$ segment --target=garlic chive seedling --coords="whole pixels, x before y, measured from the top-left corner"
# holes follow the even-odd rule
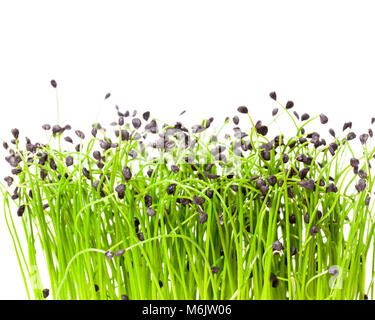
[[[158,121],[147,110],[138,117],[136,111],[121,112],[116,105],[118,119],[107,131],[98,123],[92,124],[91,135],[77,129],[69,136],[70,126],[43,124],[41,128],[51,135],[49,141],[33,142],[27,137],[24,145],[22,130],[12,129],[8,141],[3,143],[10,172],[1,184],[4,213],[29,298],[42,299],[291,299],[374,299],[374,211],[372,197],[374,179],[372,169],[375,150],[372,146],[372,130],[368,128],[356,135],[350,122],[345,123],[342,132],[331,128],[319,133],[309,129],[319,117],[321,126],[328,123],[328,118],[324,113],[314,117],[306,113],[289,112],[297,108],[292,100],[280,104],[274,91],[269,96],[278,106],[271,111],[272,120],[269,125],[253,120],[254,113],[250,107],[241,106],[212,134],[214,118],[206,119],[189,129],[180,122],[169,124]],[[271,129],[283,115],[289,118],[295,129],[295,134],[271,136]],[[50,287],[44,287],[39,271],[41,264],[48,269]],[[358,145],[361,151],[356,156],[354,145]],[[224,128],[231,128],[233,133],[224,132]],[[27,242],[19,240],[22,232]],[[323,139],[327,132],[330,140]],[[51,86],[58,87],[53,79]]]

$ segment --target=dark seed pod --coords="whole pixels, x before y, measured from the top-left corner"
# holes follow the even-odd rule
[[[367,140],[368,140],[369,136],[368,134],[361,134],[359,138],[360,141],[362,145],[366,144]]]
[[[178,198],[176,201],[176,202],[181,204],[185,206],[189,205],[191,202],[191,200],[186,198]]]
[[[134,159],[137,157],[137,152],[133,149],[131,149],[128,154],[129,154],[130,157]],[[118,147],[118,143],[117,146],[114,146],[115,148]]]
[[[101,185],[99,180],[97,180],[93,182],[93,188],[98,191],[99,183],[100,185],[100,192],[103,188],[103,183],[101,183]]]
[[[53,137],[54,136],[56,136],[56,134],[61,133],[65,130],[64,129],[58,125],[54,125],[52,128]]]
[[[148,120],[150,116],[150,112],[148,111],[144,113],[143,114],[143,118],[145,121],[149,121]]]
[[[272,245],[273,250],[276,251],[281,252],[283,250],[283,246],[281,242],[277,240],[278,241],[275,241]]]
[[[277,96],[275,91],[269,93],[270,98],[276,101],[277,100]]]
[[[282,160],[284,164],[289,162],[289,158],[288,154],[284,153],[282,156]]]
[[[373,130],[369,128],[368,131],[369,136],[372,138],[373,136]]]
[[[112,251],[106,251],[105,253],[105,257],[109,260],[113,258],[115,255],[116,254]]]
[[[151,178],[152,175],[154,171],[152,168],[149,168],[147,172],[148,177]]]
[[[271,156],[271,155],[270,151],[266,150],[264,150],[260,152],[261,157],[265,160],[268,161],[270,160]]]
[[[5,177],[4,179],[6,182],[8,187],[10,187],[11,186],[13,182],[13,178],[9,176]]]
[[[320,114],[320,120],[321,124],[326,124],[328,121],[328,117],[326,115],[322,114]]]
[[[88,179],[90,179],[90,175],[89,171],[85,168],[82,169],[82,174]]]
[[[17,216],[21,217],[24,213],[26,205],[25,207],[25,205],[21,205],[18,209],[17,212]]]
[[[201,205],[199,206],[203,205],[203,204],[205,201],[205,199],[201,197],[197,196],[193,196],[193,202],[197,205]]]
[[[51,126],[48,124],[44,124],[42,127],[43,130],[47,130],[46,131],[51,129]]]
[[[297,184],[302,187],[308,190],[309,190],[313,189],[315,185],[314,180],[310,179],[309,180],[303,181],[298,182]]]
[[[359,160],[355,158],[351,158],[350,161],[350,165],[353,167],[358,167],[359,165]]]
[[[310,169],[306,167],[304,168],[303,168],[299,171],[299,175],[300,179],[304,179],[309,171]]]
[[[272,286],[273,288],[277,288],[279,285],[279,281],[277,277],[277,276],[272,273],[271,272],[270,278],[270,282],[271,280]]]
[[[365,203],[366,206],[369,206],[371,199],[371,197],[367,197],[369,198],[366,198]]]
[[[317,216],[319,220],[321,219],[323,215],[321,211],[319,210],[317,210]]]
[[[109,143],[109,142],[105,140],[101,140],[100,143],[100,147],[105,150],[107,150],[111,148],[111,143]]]
[[[207,222],[208,218],[208,214],[207,213],[202,211],[200,214],[199,220],[201,224],[205,224],[203,223]]]
[[[123,199],[125,195],[126,185],[124,184],[120,184],[116,186],[115,191],[117,192],[120,199]]]
[[[124,117],[122,116],[120,116],[118,120],[118,125],[122,126],[123,124],[124,126]]]
[[[256,182],[256,188],[260,190],[261,187],[266,186],[266,184],[264,180],[262,179],[258,179]],[[252,181],[251,179],[250,181]]]
[[[145,203],[146,207],[151,207],[152,205],[152,197],[148,195],[145,195],[144,198]]]
[[[211,270],[212,274],[217,274],[219,272],[219,268],[215,266],[211,267]]]
[[[362,179],[360,179],[358,183],[355,187],[359,193],[364,191],[366,188],[366,180]]]
[[[179,167],[175,165],[171,165],[171,171],[175,173],[178,173],[179,171]]]
[[[138,232],[140,233],[137,233],[137,236],[140,241],[144,241],[145,237],[144,239],[144,236],[142,232]]]
[[[52,79],[50,82],[51,86],[54,88],[58,87],[57,86],[57,82],[56,81]]]
[[[53,158],[51,158],[50,161],[50,166],[52,170],[57,170],[57,166]]]
[[[266,126],[260,126],[258,130],[257,128],[257,133],[261,135],[266,136],[268,132],[268,127]]]
[[[296,247],[292,246],[290,248],[290,255],[293,256],[294,256],[298,253],[298,249]]]
[[[116,256],[118,257],[123,256],[126,250],[124,249],[120,249],[116,251]]]
[[[150,217],[155,216],[156,213],[152,208],[148,207],[146,211],[147,215],[150,216]]]
[[[174,184],[170,184],[167,188],[167,194],[170,195],[174,194],[176,189],[176,186],[178,185]]]
[[[295,224],[296,222],[296,218],[294,214],[290,214],[289,217],[289,223],[291,224]]]
[[[72,156],[68,156],[65,160],[66,166],[68,167],[72,165],[73,163],[73,157]]]
[[[278,108],[274,108],[272,111],[272,116],[275,116],[278,112]]]
[[[335,131],[331,128],[330,127],[329,132],[333,137],[335,137]]]
[[[273,175],[269,175],[271,176],[268,176],[266,180],[267,180],[268,183],[272,186],[274,186],[277,182],[277,178]]]
[[[93,127],[91,131],[92,136],[95,137],[96,137],[97,133],[97,128],[95,127]]]
[[[80,152],[81,148],[81,144],[78,144],[75,146],[75,150],[78,152]]]
[[[308,212],[306,212],[306,214],[304,216],[304,221],[307,225],[310,221],[310,216]]]
[[[126,166],[126,167],[123,168],[122,173],[125,180],[127,182],[132,178],[132,174],[130,168]]]
[[[336,193],[338,192],[338,188],[332,183],[331,183],[327,185],[326,189],[326,193],[330,193],[331,192]]]
[[[132,118],[132,123],[134,128],[136,129],[140,128],[141,124],[141,120],[138,118],[134,118],[133,120]]]
[[[300,119],[299,115],[295,110],[293,113],[298,120]]]
[[[11,170],[12,174],[17,175],[21,173],[22,171],[22,170],[18,168],[15,168]]]
[[[101,155],[100,151],[94,151],[93,154],[94,159],[99,160],[101,160]]]
[[[240,113],[247,114],[248,112],[248,108],[245,106],[241,106],[237,108],[237,111]]]
[[[210,189],[206,192],[208,193],[206,194],[208,198],[212,199],[213,197],[214,191]]]
[[[72,141],[71,137],[67,136],[68,137],[64,137],[64,140],[70,143],[73,143],[73,139]]]
[[[310,118],[309,114],[305,113],[303,115],[302,113],[301,120],[304,121],[305,121],[309,119]]]
[[[19,135],[19,130],[17,128],[13,128],[12,130],[11,128],[11,132],[14,138],[17,139],[18,139]]]
[[[49,295],[49,289],[45,288],[47,289],[43,289],[42,294],[44,299],[46,299]]]
[[[236,125],[240,124],[239,123],[239,117],[238,116],[234,116],[233,119],[233,123]]]
[[[269,187],[265,185],[264,185],[260,187],[260,190],[261,192],[264,196],[267,195],[268,191],[269,191]]]
[[[358,171],[358,174],[360,178],[365,179],[367,178],[367,173],[363,170],[362,169]]]
[[[345,122],[343,126],[343,131],[348,128],[352,128],[352,122]]]
[[[96,163],[99,169],[103,169],[104,168],[104,164],[103,161],[99,160],[96,162]]]
[[[106,94],[104,99],[108,99],[111,95],[112,94],[108,93]]]
[[[84,139],[85,137],[84,133],[82,131],[78,130],[75,131],[75,132],[77,136],[81,139]]]
[[[286,109],[290,109],[293,108],[294,104],[294,102],[292,101],[287,101],[286,106],[285,105]]]
[[[313,226],[310,230],[310,235],[313,236],[314,236],[319,232],[319,228],[317,226]]]

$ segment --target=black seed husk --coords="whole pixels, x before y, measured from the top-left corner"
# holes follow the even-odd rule
[[[75,133],[80,139],[84,139],[85,137],[84,133],[82,131],[78,130],[76,130]]]
[[[106,251],[105,253],[105,257],[109,260],[113,258],[115,255],[116,254],[112,251]]]
[[[326,124],[328,121],[328,117],[324,114],[320,114],[320,120],[321,124]]]
[[[212,267],[211,268],[212,274],[217,274],[219,272],[219,268],[215,266],[214,266]]]
[[[72,165],[73,163],[73,157],[72,156],[68,156],[65,160],[66,166],[68,166],[68,167]]]
[[[123,168],[122,173],[124,178],[126,182],[130,180],[132,178],[132,174],[130,168],[126,166],[126,167]]]
[[[151,217],[151,216],[155,216],[156,212],[151,208],[149,206],[146,211],[147,215]]]
[[[53,78],[50,82],[51,86],[54,88],[58,87],[57,86],[57,83]]]
[[[246,114],[248,113],[248,108],[245,106],[241,106],[237,108],[237,111],[241,113]]]
[[[285,105],[286,109],[290,109],[293,108],[294,104],[294,102],[292,101],[287,101],[286,106]]]
[[[174,184],[170,184],[167,188],[167,194],[170,195],[174,194],[176,189],[176,186],[178,185]]]
[[[319,232],[319,228],[317,226],[313,226],[310,230],[310,235],[313,236],[314,236]]]
[[[277,240],[278,241],[275,241],[272,245],[273,250],[275,251],[279,251],[279,252],[283,250],[283,246],[281,242]]]
[[[25,205],[21,205],[18,209],[17,212],[17,216],[21,217],[24,213],[26,205],[25,207]]]
[[[43,298],[45,298],[46,299],[49,295],[49,289],[45,288],[47,289],[43,289],[42,295],[43,293]]]
[[[205,201],[205,199],[201,197],[197,196],[193,196],[193,202],[197,205],[201,205],[199,206],[203,205],[203,204]]]
[[[145,203],[146,207],[151,207],[152,203],[152,197],[149,195],[145,195],[144,198]]]

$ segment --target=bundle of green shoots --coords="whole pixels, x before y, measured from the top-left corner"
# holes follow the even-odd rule
[[[80,141],[73,151],[63,151],[61,144],[74,142],[67,134],[71,127],[43,125],[43,129],[52,131],[49,143],[33,143],[27,138],[25,147],[21,147],[18,129],[12,129],[14,150],[3,142],[8,153],[6,160],[12,167],[12,175],[5,178],[7,189],[3,184],[4,212],[29,298],[44,299],[49,295],[56,299],[369,299],[374,295],[374,211],[370,196],[374,180],[371,173],[371,164],[375,150],[368,150],[369,138],[373,135],[371,129],[356,139],[349,122],[345,123],[342,138],[337,137],[333,129],[329,130],[332,141],[328,143],[316,132],[306,132],[305,126],[317,118],[324,125],[329,119],[323,114],[314,118],[289,112],[294,105],[292,100],[283,105],[277,101],[276,94],[272,91],[271,96],[281,107],[272,111],[273,125],[281,113],[288,114],[296,129],[296,134],[289,138],[281,134],[269,139],[268,127],[260,121],[254,123],[247,107],[238,107],[238,116],[226,120],[214,135],[206,135],[213,119],[206,120],[189,130],[181,123],[161,125],[146,112],[139,119],[135,113],[117,111],[119,117],[112,130],[106,130],[98,123],[92,125],[91,140],[80,130],[74,131]],[[40,274],[40,262],[48,268],[50,288],[43,287]],[[234,135],[220,138],[221,128],[234,122]],[[354,139],[361,142],[363,154],[356,159],[351,146]],[[23,231],[16,227],[15,219],[22,219]],[[244,132],[237,126],[240,120],[247,123]],[[22,231],[28,243],[23,243],[18,236]],[[37,250],[43,251],[43,260],[38,259]],[[58,142],[58,147],[52,147],[53,141]],[[145,143],[151,137],[153,142]]]

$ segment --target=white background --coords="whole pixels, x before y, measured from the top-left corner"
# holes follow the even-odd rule
[[[255,118],[269,117],[274,104],[267,94],[275,89],[282,103],[293,99],[298,113],[309,112],[312,116],[324,112],[329,117],[331,126],[338,130],[347,119],[353,120],[353,129],[367,130],[371,116],[375,116],[374,103],[375,45],[375,2],[370,0],[258,1],[193,1],[143,1],[80,0],[70,1],[34,1],[0,0],[0,138],[8,140],[10,128],[17,127],[32,139],[40,137],[40,125],[46,122],[53,123],[56,118],[56,95],[48,81],[57,79],[62,123],[70,123],[73,127],[87,126],[94,121],[99,107],[103,116],[115,115],[113,105],[118,104],[121,109],[151,110],[154,116],[164,120],[176,119],[181,110],[187,109],[185,119],[198,122],[202,117],[233,115],[238,105],[247,105]],[[2,215],[0,217],[0,299],[26,298],[16,259]],[[1,159],[1,179],[9,173]],[[103,99],[107,91],[113,95],[107,101]]]

